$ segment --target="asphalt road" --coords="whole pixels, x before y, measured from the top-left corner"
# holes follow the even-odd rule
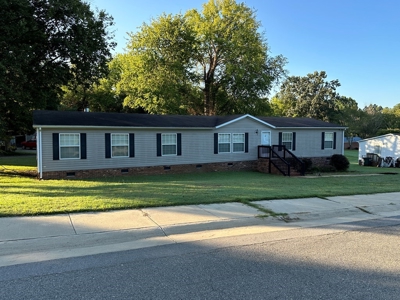
[[[11,266],[0,268],[0,299],[364,299],[400,299],[400,216],[390,218],[316,228],[297,229],[281,232],[275,232],[232,237],[188,243],[167,245],[143,249]]]

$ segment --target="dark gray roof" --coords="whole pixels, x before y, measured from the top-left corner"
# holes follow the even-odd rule
[[[158,115],[140,114],[118,113],[86,112],[66,111],[41,111],[34,111],[33,116],[33,125],[50,126],[99,126],[122,127],[158,127],[192,127],[203,128],[209,127],[211,128],[230,121],[238,117],[239,116],[201,116],[179,115]]]
[[[129,127],[180,128],[213,128],[236,120],[236,119],[248,116],[270,124],[275,127],[343,127],[338,125],[307,118],[264,117],[254,117],[247,115],[211,116],[172,115],[159,115],[139,114],[117,113],[84,112],[68,111],[51,111],[39,110],[33,112],[33,124],[35,127],[44,126],[64,126],[68,127],[73,126],[80,126],[84,127],[89,126],[116,127]]]
[[[267,117],[264,116],[260,117],[256,117],[259,119],[276,127],[280,128],[281,127],[316,127],[345,127],[337,124],[330,123],[323,121],[310,118],[302,118],[280,117]]]

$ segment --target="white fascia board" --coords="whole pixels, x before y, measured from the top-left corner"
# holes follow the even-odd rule
[[[276,127],[255,117],[251,115],[247,114],[237,118],[230,121],[217,126],[214,128],[218,129],[225,126],[233,123],[248,117],[267,126],[274,128],[276,128]]]
[[[140,127],[118,126],[100,126],[68,125],[33,125],[33,128],[52,129],[110,129],[136,129],[134,130],[143,129],[153,129],[157,130],[176,129],[182,130],[186,129],[186,130],[190,129],[205,130],[212,130],[215,128],[211,127]]]

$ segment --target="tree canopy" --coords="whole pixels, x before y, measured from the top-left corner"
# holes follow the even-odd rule
[[[281,55],[273,57],[269,55],[269,48],[260,30],[260,23],[256,20],[255,12],[242,3],[238,4],[233,0],[211,0],[204,4],[202,11],[190,10],[184,14],[172,15],[163,15],[142,26],[138,32],[131,34],[127,52],[116,57],[122,67],[121,80],[117,87],[126,94],[125,105],[136,108],[141,107],[150,113],[162,113],[203,114],[207,115],[245,113],[261,114],[269,108],[266,96],[270,91],[273,84],[285,74],[284,66],[287,60]]]
[[[353,98],[339,95],[337,88],[341,86],[338,80],[327,81],[327,75],[325,71],[315,72],[303,76],[290,76],[283,82],[278,93],[270,99],[270,107],[273,115],[277,116],[298,117],[307,117],[317,119],[342,125],[347,127],[344,135],[350,139],[356,136],[366,138],[389,132],[400,132],[400,123],[399,119],[400,113],[400,103],[392,108],[384,108],[375,104],[371,104],[361,109]]]
[[[55,109],[62,93],[61,87],[68,84],[72,89],[78,86],[89,87],[107,73],[107,63],[111,58],[111,50],[116,46],[112,40],[113,34],[108,31],[108,27],[113,25],[113,19],[103,11],[93,12],[88,4],[79,0],[0,0],[0,122],[2,126],[1,137],[22,133],[31,126],[31,110],[36,109]]]
[[[306,117],[313,118],[325,121],[334,121],[334,115],[341,109],[348,106],[358,105],[355,101],[350,98],[341,98],[336,90],[340,85],[338,80],[326,81],[327,75],[325,71],[320,72],[316,71],[305,76],[289,76],[282,84],[279,92],[275,98],[273,103],[273,107],[279,108],[281,114],[283,109],[284,116],[295,117]]]

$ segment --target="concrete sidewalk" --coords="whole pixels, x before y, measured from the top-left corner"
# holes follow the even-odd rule
[[[255,208],[239,203],[215,204],[152,208],[90,213],[81,213],[47,216],[0,218],[0,266],[4,266],[24,263],[134,249],[174,243],[190,242],[231,236],[287,230],[304,227],[313,227],[400,215],[400,192],[380,194],[330,197],[325,199],[317,198],[291,199],[260,201],[254,203],[278,213],[286,213],[287,216],[265,217],[263,213]]]

